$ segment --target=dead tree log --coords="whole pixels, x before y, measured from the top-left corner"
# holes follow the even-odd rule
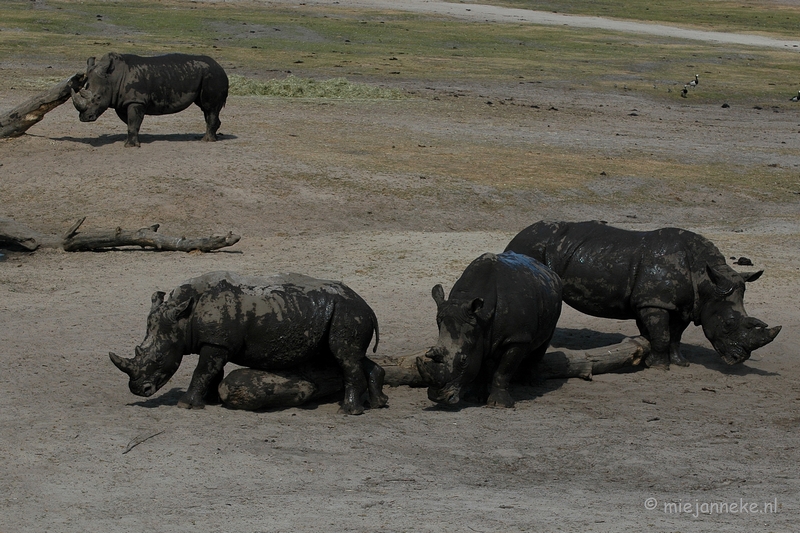
[[[124,230],[120,227],[113,230],[101,230],[83,233],[78,233],[78,229],[84,221],[85,216],[71,226],[62,237],[40,233],[10,219],[0,219],[0,244],[7,243],[29,250],[34,250],[40,246],[44,247],[59,248],[72,252],[81,251],[92,251],[127,246],[151,247],[163,251],[196,251],[207,252],[234,245],[240,240],[240,236],[230,232],[224,236],[213,236],[205,238],[191,238],[170,236],[157,233],[159,224],[137,230]]]
[[[85,80],[85,74],[81,73],[76,74],[60,82],[49,90],[30,99],[6,113],[0,115],[0,138],[17,137],[21,136],[32,126],[41,120],[44,115],[70,98],[72,90],[79,91]]]
[[[593,375],[607,373],[622,369],[639,365],[642,360],[649,352],[649,342],[643,337],[625,338],[621,343],[604,347],[585,350],[550,349],[545,355],[536,372],[534,378],[543,379],[563,379],[577,377],[590,380]],[[417,357],[424,356],[424,352],[395,357],[387,356],[369,356],[386,371],[385,384],[393,386],[406,385],[414,387],[427,386],[417,371],[416,364]]]

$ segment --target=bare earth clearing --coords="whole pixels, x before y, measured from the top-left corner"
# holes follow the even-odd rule
[[[799,517],[800,364],[798,360],[800,269],[798,189],[763,195],[601,173],[604,160],[636,151],[691,164],[800,165],[800,108],[788,106],[777,111],[676,103],[668,107],[636,96],[588,94],[542,83],[508,86],[417,86],[412,98],[396,101],[333,102],[232,97],[223,111],[220,143],[199,143],[203,128],[200,110],[144,119],[141,149],[123,149],[125,127],[111,111],[92,124],[81,124],[70,103],[55,110],[22,138],[0,142],[0,214],[49,233],[61,233],[80,216],[88,216],[83,228],[138,228],[161,222],[163,232],[198,236],[235,231],[243,240],[226,251],[199,255],[126,250],[98,253],[38,252],[9,255],[0,265],[0,532],[260,531],[792,531]],[[468,263],[484,251],[501,251],[517,230],[542,219],[602,219],[627,228],[685,227],[711,238],[728,257],[746,256],[766,272],[745,294],[747,312],[783,329],[777,339],[739,367],[727,367],[695,326],[683,336],[691,367],[601,375],[592,380],[547,381],[539,387],[515,388],[516,408],[500,410],[467,405],[455,411],[433,408],[423,389],[386,387],[390,407],[355,417],[337,414],[336,399],[302,408],[253,413],[212,406],[196,412],[174,407],[190,378],[197,356],[188,356],[172,381],[150,400],[132,396],[125,376],[108,362],[109,349],[128,356],[143,337],[152,291],[169,290],[188,277],[223,268],[249,274],[293,271],[346,282],[372,305],[381,323],[380,355],[400,355],[422,350],[436,340],[435,307],[429,291],[436,282],[449,289]],[[598,155],[587,187],[548,183],[540,188],[503,185],[552,151],[578,147]],[[591,318],[566,309],[554,345],[575,348],[605,345],[637,332],[633,323]],[[42,63],[3,66],[3,79],[42,76]],[[745,511],[702,513],[703,503],[754,504]],[[35,93],[4,88],[0,95],[5,110]],[[71,75],[80,65],[55,65],[46,75]],[[665,513],[665,503],[690,504],[690,512]],[[131,439],[156,435],[123,454]]]

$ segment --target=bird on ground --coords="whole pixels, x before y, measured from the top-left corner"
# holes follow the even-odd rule
[[[691,87],[695,87],[695,86],[699,85],[699,77],[696,73],[695,75],[695,79],[688,83],[690,84],[687,84]]]
[[[686,85],[684,85],[684,87],[681,93],[681,96],[685,98],[687,97],[688,90],[688,86]]]
[[[800,91],[798,91],[798,95],[790,99],[790,101],[796,102],[800,101]]]

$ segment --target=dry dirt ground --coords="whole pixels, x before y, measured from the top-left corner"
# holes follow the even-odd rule
[[[198,236],[235,231],[242,241],[228,250],[201,255],[130,250],[88,253],[49,251],[7,255],[0,268],[0,532],[170,531],[282,532],[287,531],[578,531],[794,531],[798,520],[800,399],[797,359],[800,213],[795,190],[770,200],[742,193],[599,173],[586,188],[497,186],[552,150],[585,149],[609,158],[632,151],[680,155],[685,162],[706,165],[729,161],[798,167],[800,107],[777,112],[682,103],[669,106],[631,95],[593,95],[540,83],[512,86],[418,86],[411,98],[397,101],[332,102],[231,97],[223,112],[222,141],[203,144],[200,111],[144,120],[141,149],[123,149],[124,126],[111,111],[92,124],[82,124],[69,103],[55,110],[21,138],[0,142],[0,214],[49,233],[61,233],[77,218],[87,215],[86,229],[135,228],[161,222],[164,233]],[[175,377],[150,400],[131,395],[125,376],[109,363],[107,351],[130,355],[143,336],[150,295],[203,272],[225,269],[251,274],[293,271],[346,282],[373,306],[381,323],[380,355],[408,354],[433,344],[436,334],[431,286],[443,282],[447,291],[470,261],[485,251],[501,251],[517,230],[542,219],[602,219],[627,228],[683,227],[707,235],[730,257],[747,256],[767,273],[749,288],[745,300],[749,313],[784,329],[776,340],[739,367],[725,367],[697,327],[683,335],[691,366],[667,371],[644,370],[516,388],[514,409],[491,409],[470,405],[454,411],[433,407],[423,389],[386,387],[390,407],[355,417],[338,414],[336,399],[304,407],[253,413],[212,406],[197,412],[175,407],[197,359],[188,355]],[[601,346],[636,332],[632,323],[590,318],[566,308],[554,345],[575,348]],[[49,62],[3,66],[3,79],[40,76]],[[34,94],[4,85],[0,98],[4,110]],[[45,74],[71,75],[73,65],[56,65]],[[123,454],[133,439],[153,436]]]

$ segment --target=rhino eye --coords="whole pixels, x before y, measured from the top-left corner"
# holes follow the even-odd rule
[[[460,353],[456,355],[454,362],[455,366],[459,368],[465,368],[467,365],[467,357],[465,353]]]

